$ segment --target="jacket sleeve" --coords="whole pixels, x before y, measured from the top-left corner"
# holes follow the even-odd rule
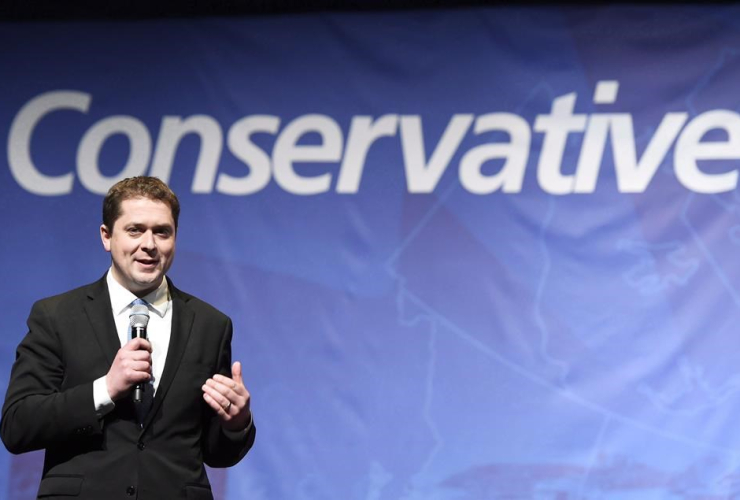
[[[2,420],[0,424],[0,434],[7,449],[12,453],[19,453],[46,448],[61,441],[77,440],[101,432],[101,423],[96,416],[93,399],[93,380],[71,387],[65,387],[65,366],[59,333],[49,312],[47,301],[40,301],[34,304],[27,323],[29,331],[18,346],[2,411]]]
[[[204,426],[203,449],[204,462],[211,467],[229,467],[239,462],[247,453],[254,443],[256,432],[254,423],[243,433],[226,432],[221,425],[218,415],[209,407],[207,411],[206,422]],[[227,318],[219,350],[218,373],[231,378],[231,341],[233,333],[232,321]]]

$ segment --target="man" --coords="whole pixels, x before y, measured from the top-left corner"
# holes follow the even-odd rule
[[[95,283],[35,303],[28,319],[29,331],[18,347],[2,412],[1,435],[5,446],[14,454],[45,448],[45,461],[38,497],[46,499],[213,499],[204,464],[223,468],[237,463],[252,446],[256,434],[250,410],[250,395],[243,383],[240,363],[231,364],[231,319],[200,300],[177,289],[165,275],[174,259],[179,207],[177,197],[162,181],[147,176],[125,179],[112,187],[105,197],[100,233],[104,249],[111,254],[112,265],[104,277]],[[129,339],[129,317],[134,307],[148,316],[148,339]],[[142,402],[134,402],[130,393],[138,383],[143,390]]]

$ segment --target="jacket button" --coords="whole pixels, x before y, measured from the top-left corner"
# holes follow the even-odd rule
[[[137,444],[137,448],[140,450],[144,450],[145,448],[145,444],[142,442],[138,442]]]
[[[134,486],[128,486],[126,490],[127,495],[132,496],[135,494],[136,490]]]

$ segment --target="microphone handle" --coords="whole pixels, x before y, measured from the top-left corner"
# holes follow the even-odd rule
[[[141,403],[142,399],[143,399],[144,385],[143,383],[137,383],[134,388],[133,397],[134,403]],[[136,326],[132,328],[132,338],[140,338],[147,339],[147,333],[146,326]]]

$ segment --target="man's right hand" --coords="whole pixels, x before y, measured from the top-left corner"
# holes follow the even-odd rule
[[[134,385],[148,381],[151,376],[151,345],[147,340],[140,338],[133,338],[118,351],[111,367],[106,377],[106,385],[110,398],[115,402],[128,394]]]

